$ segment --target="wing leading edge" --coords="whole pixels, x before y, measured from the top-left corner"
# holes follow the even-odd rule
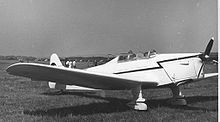
[[[205,75],[201,78],[193,79],[184,80],[177,83],[177,85],[181,85],[190,83],[195,82],[197,82],[203,80],[215,77],[218,77],[218,73],[210,73],[206,74],[203,74]]]
[[[84,70],[76,69],[72,69],[64,67],[59,67],[42,64],[32,63],[17,63],[8,67],[6,71],[10,74],[14,75],[21,76],[44,81],[52,81],[63,84],[70,85],[76,85],[86,87],[99,89],[116,90],[130,89],[139,86],[143,82],[133,79],[133,80],[113,74],[105,74],[92,72]],[[155,87],[159,84],[155,81],[151,81],[147,82],[145,80],[144,84],[149,86],[150,87]]]

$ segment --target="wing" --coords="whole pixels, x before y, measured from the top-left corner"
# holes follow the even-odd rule
[[[207,73],[209,74],[204,74],[204,77],[195,79],[190,79],[178,82],[178,83],[176,84],[181,85],[193,82],[197,82],[202,80],[211,78],[216,77],[218,77],[218,73]]]
[[[115,74],[105,74],[88,71],[84,70],[76,69],[72,69],[64,67],[58,67],[49,65],[33,63],[17,63],[8,67],[6,71],[10,74],[20,76],[26,77],[37,80],[47,81],[51,81],[63,84],[70,85],[75,85],[92,88],[100,89],[117,90],[130,89],[135,87],[141,84],[141,82],[133,79],[132,80],[124,77],[119,76]],[[155,87],[159,84],[158,83],[153,81],[154,82],[149,82],[145,83],[145,85],[149,85],[149,87]]]

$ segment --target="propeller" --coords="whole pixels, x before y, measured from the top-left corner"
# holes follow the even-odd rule
[[[205,61],[207,61],[211,52],[212,46],[213,46],[214,38],[213,36],[206,47],[205,52],[200,55],[199,54],[199,59],[200,57],[202,61],[202,65],[200,69],[199,74],[200,74],[205,65]],[[198,76],[199,78],[199,75]]]
[[[213,44],[214,40],[214,37],[212,37],[207,46],[204,53],[200,55],[200,58],[204,61],[206,61],[209,57]]]

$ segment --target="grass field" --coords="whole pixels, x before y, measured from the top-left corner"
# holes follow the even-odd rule
[[[104,98],[99,95],[99,93],[93,93],[89,92],[85,93],[70,92],[61,94],[58,94],[54,91],[49,90],[46,82],[34,82],[29,79],[10,75],[5,72],[6,67],[13,63],[12,61],[0,61],[0,121],[4,122],[9,121],[18,122],[22,121],[26,122],[35,121],[46,121],[51,122],[58,121],[56,122],[65,121],[88,121],[95,122],[102,121],[106,122],[111,121],[117,121],[115,122],[126,121],[132,122],[134,121],[165,122],[180,121],[189,122],[194,121],[205,122],[210,121],[214,122],[217,121],[218,115],[218,80],[215,78],[181,86],[181,89],[186,98],[188,105],[183,107],[170,105],[165,102],[172,97],[171,91],[168,89],[152,89],[144,90],[143,92],[149,106],[149,111],[136,111],[128,108],[126,105],[132,98],[130,91],[106,91],[106,97]],[[205,70],[207,72],[217,72],[217,65],[206,65]]]

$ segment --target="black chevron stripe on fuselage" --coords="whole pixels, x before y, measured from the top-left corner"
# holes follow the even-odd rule
[[[141,71],[152,70],[164,68],[159,64],[162,63],[172,61],[185,59],[190,58],[197,57],[200,55],[194,55],[192,56],[183,57],[177,58],[169,59],[161,61],[159,61],[156,63],[160,66],[156,67],[147,68],[139,69],[131,70],[127,71],[123,71],[114,73],[112,74],[122,74],[136,72]]]

